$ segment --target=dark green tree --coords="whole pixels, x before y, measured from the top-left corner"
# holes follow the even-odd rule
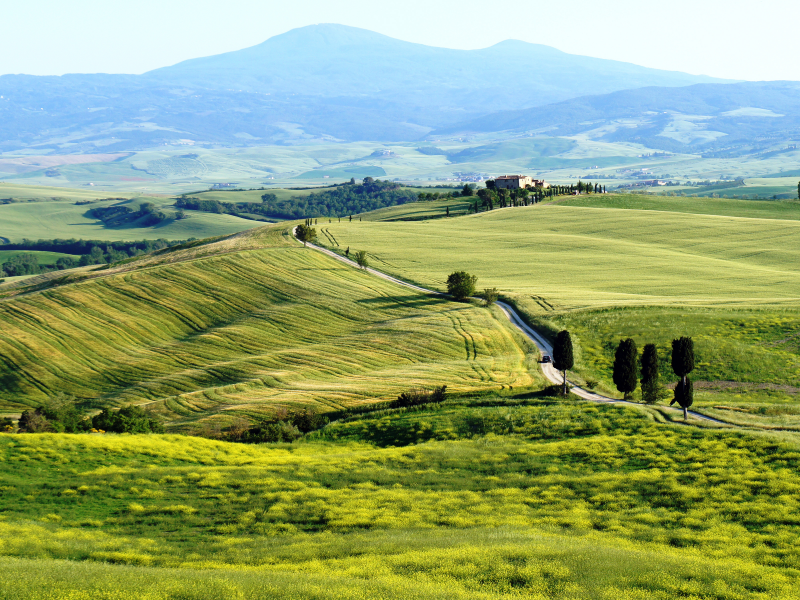
[[[467,184],[465,184],[462,189],[461,195],[465,197],[469,197],[473,196],[474,192],[472,188]]]
[[[487,180],[485,183],[486,188],[492,191],[496,189],[496,184],[494,180]]]
[[[641,380],[642,398],[645,403],[652,404],[656,403],[659,399],[660,392],[658,356],[657,349],[655,344],[645,344],[641,358]]]
[[[670,404],[678,403],[683,408],[685,421],[687,418],[687,409],[691,406],[693,399],[691,382],[688,381],[688,375],[694,368],[695,361],[693,340],[689,337],[682,337],[672,341],[672,368],[674,373],[681,378],[681,384],[676,387],[675,397]]]
[[[693,385],[691,380],[687,377],[683,377],[681,381],[678,382],[674,391],[674,397],[670,404],[671,405],[677,403],[683,410],[685,422],[688,418],[688,408],[690,408],[693,403]]]
[[[446,217],[449,217],[450,215],[450,209],[448,205],[446,208]]]
[[[298,225],[295,230],[295,234],[298,240],[303,242],[305,246],[309,242],[314,242],[317,237],[317,233],[315,229],[307,225]]]
[[[798,182],[798,199],[800,199],[800,182]]]
[[[459,271],[450,274],[447,279],[447,285],[448,293],[457,301],[463,301],[475,294],[475,286],[478,278],[463,271]]]
[[[626,400],[630,400],[638,384],[638,370],[637,365],[638,354],[636,345],[634,339],[628,338],[624,340],[621,340],[617,348],[613,365],[613,381],[618,390],[623,393]]]
[[[563,378],[563,383],[562,394],[566,396],[567,392],[567,383],[566,372],[574,367],[573,346],[571,341],[571,337],[568,331],[562,330],[557,335],[553,347],[553,365],[557,370],[562,372]]]

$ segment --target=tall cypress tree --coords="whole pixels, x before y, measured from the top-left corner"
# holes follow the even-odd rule
[[[562,394],[567,395],[567,388],[566,371],[572,369],[574,365],[573,348],[569,331],[563,330],[557,334],[553,347],[553,364],[556,369],[562,372],[563,378],[563,383]]]
[[[629,338],[624,340],[621,340],[616,351],[613,367],[613,380],[618,390],[624,394],[625,399],[630,399],[638,384],[637,378],[638,374],[637,361],[638,355],[636,345],[633,339]]]
[[[694,368],[694,361],[695,363],[693,340],[689,337],[682,337],[672,341],[672,368],[674,373],[682,379],[679,384],[675,389],[675,395],[670,404],[671,405],[677,402],[683,409],[685,421],[688,417],[687,410],[693,403],[693,387],[687,376]]]
[[[645,403],[652,404],[658,401],[659,381],[658,352],[655,344],[645,344],[641,358],[641,380],[642,398]]]

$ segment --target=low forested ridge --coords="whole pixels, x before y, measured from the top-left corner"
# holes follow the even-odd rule
[[[269,218],[288,219],[323,217],[342,217],[416,201],[418,196],[417,191],[403,187],[398,183],[365,177],[361,184],[353,179],[348,183],[303,196],[293,196],[287,199],[280,199],[273,193],[263,193],[261,203],[244,202],[240,203],[223,202],[192,197],[182,197],[177,199],[175,206],[180,209],[232,215],[252,219],[254,214]]]

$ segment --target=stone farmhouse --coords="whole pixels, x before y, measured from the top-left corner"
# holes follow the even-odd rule
[[[506,175],[495,178],[495,187],[498,189],[523,189],[527,187],[537,187],[548,188],[550,185],[543,180],[532,179],[531,177],[522,175]]]

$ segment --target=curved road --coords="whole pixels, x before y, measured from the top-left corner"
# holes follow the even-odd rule
[[[500,301],[495,302],[513,325],[535,344],[542,354],[552,355],[552,346],[545,338],[525,323],[516,311],[509,304]],[[571,392],[584,399],[590,401],[624,405],[643,406],[638,403],[608,397],[573,385]],[[404,281],[367,266],[366,271],[376,276],[413,290],[432,295],[447,297],[447,294],[421,287]],[[560,372],[555,369],[551,363],[540,363],[543,374],[547,380],[555,384],[562,384],[563,380]],[[353,267],[360,268],[355,262],[323,247],[307,242],[308,246]],[[722,425],[731,426],[735,425],[691,411],[687,411],[689,415],[698,419]],[[661,408],[680,414],[682,409],[662,407]]]

